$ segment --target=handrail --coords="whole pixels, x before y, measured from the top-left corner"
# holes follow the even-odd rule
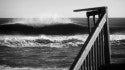
[[[105,64],[109,64],[110,62],[110,54],[109,50],[110,52],[109,44],[108,33],[107,18],[107,14],[106,10],[107,8],[102,7],[98,7],[100,12],[100,9],[103,9],[103,12],[96,13],[102,16],[99,16],[99,19],[96,24],[94,28],[94,30],[89,32],[90,33],[88,37],[80,51],[74,61],[70,68],[70,70],[98,70],[99,67]],[[88,10],[86,11],[91,10],[98,11],[98,9],[96,8],[88,8],[90,9],[75,10],[76,11],[80,11],[84,10],[82,11]],[[89,29],[92,29],[92,26],[91,28],[89,23],[88,22],[89,26]],[[92,15],[92,16],[94,15],[95,17],[95,13],[93,14]],[[87,17],[91,16],[91,15],[88,16],[87,14]]]
[[[102,7],[98,7],[90,8],[80,9],[74,10],[74,12],[78,12],[85,11],[89,11],[93,10],[91,11],[96,10],[105,9],[107,7],[103,6]]]

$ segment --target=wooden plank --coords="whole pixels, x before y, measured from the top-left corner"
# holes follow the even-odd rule
[[[89,11],[93,10],[104,9],[108,7],[104,6],[101,6],[103,7],[97,7],[91,8],[79,9],[74,10],[74,12],[78,12],[85,11]]]
[[[91,32],[91,26],[90,21],[90,17],[88,15],[87,20],[88,24],[89,36]]]
[[[90,35],[85,43],[85,44],[86,45],[82,46],[86,48],[82,49],[82,51],[81,55],[79,59],[76,59],[79,61],[75,61],[77,62],[72,66],[71,66],[70,70],[79,70],[81,66],[83,63],[83,62],[86,58],[88,54],[92,47],[92,46],[97,38],[97,36],[98,36],[106,21],[106,15],[108,14],[104,14],[104,16],[103,16],[101,21],[100,22],[98,26],[95,30],[93,34],[94,35]]]

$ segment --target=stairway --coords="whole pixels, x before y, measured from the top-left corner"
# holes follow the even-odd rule
[[[110,51],[109,38],[109,33],[108,20],[107,7],[97,7],[93,8],[89,8],[83,9],[74,10],[74,12],[88,11],[86,12],[88,24],[88,31],[89,35],[87,39],[82,47],[74,61],[69,70],[102,70],[106,68],[108,69],[109,68],[115,65],[110,65],[111,55]],[[94,22],[90,22],[90,20],[91,16],[93,20],[92,21]]]

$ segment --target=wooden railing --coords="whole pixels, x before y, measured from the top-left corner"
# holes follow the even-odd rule
[[[69,70],[98,70],[99,68],[100,67],[107,64],[110,64],[110,53],[109,38],[109,33],[108,20],[107,7],[95,7],[97,8],[92,8],[82,9],[74,10],[74,12],[85,11],[87,11],[86,15],[87,13],[88,25],[89,35],[87,39],[81,49],[74,61]],[[89,21],[92,20],[93,20],[93,23]],[[91,16],[94,19],[90,19]],[[95,19],[95,16],[99,16],[97,17]]]

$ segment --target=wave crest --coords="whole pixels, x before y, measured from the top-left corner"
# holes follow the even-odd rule
[[[74,22],[68,18],[14,18],[14,19],[7,23],[5,24],[17,24],[17,23],[26,25],[31,26],[39,27],[47,25],[60,24],[69,24]]]
[[[36,36],[32,37],[34,36],[30,37],[26,36],[5,36],[1,37],[0,44],[5,46],[12,47],[54,47],[58,48],[69,47],[73,47],[78,46],[83,44],[87,37],[87,35],[82,35],[68,36],[57,36],[59,35],[55,36],[50,36],[40,35],[42,36],[37,37],[39,36],[34,37]]]
[[[125,39],[125,35],[119,35],[121,34],[117,35],[119,34],[113,34],[115,35],[110,35],[110,40],[112,41],[116,40],[120,40]]]

